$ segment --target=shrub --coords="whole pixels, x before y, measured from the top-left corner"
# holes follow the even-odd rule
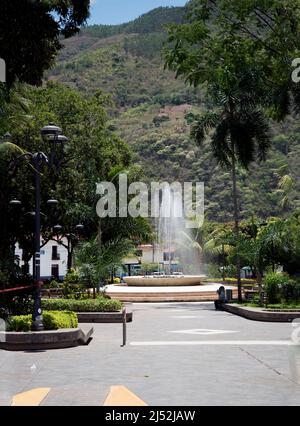
[[[294,292],[294,299],[297,303],[298,302],[300,301],[300,283],[299,281],[295,283]]]
[[[72,312],[64,311],[45,311],[43,315],[44,319],[44,324],[45,330],[54,330],[72,328],[77,328],[78,326],[78,319],[76,313]]]
[[[82,299],[88,297],[88,295],[86,292],[85,286],[79,282],[79,276],[78,272],[73,269],[71,271],[67,273],[63,282],[60,287],[61,287],[63,294],[66,299]]]
[[[298,302],[300,299],[300,284],[295,281],[291,279],[290,278],[287,282],[282,285],[282,294],[284,301],[288,303],[291,302]]]
[[[63,294],[66,299],[83,299],[88,297],[88,295],[84,286],[80,284],[75,284],[67,282],[64,282],[61,287],[62,291]]]
[[[42,314],[44,319],[43,321],[45,330],[55,330],[69,328],[78,328],[78,320],[77,316],[74,312],[60,311],[46,311]],[[8,324],[8,330],[18,332],[28,332],[32,330],[32,326],[33,322],[32,319],[32,315],[26,315],[21,316],[14,316],[10,317]]]
[[[93,299],[83,300],[59,299],[46,299],[42,301],[42,305],[45,310],[66,311],[64,310],[75,312],[116,312],[122,309],[123,304],[119,301],[103,297],[100,297],[94,300]]]
[[[69,284],[79,284],[79,276],[78,272],[73,269],[71,269],[71,271],[67,273],[66,277],[65,275],[64,283]]]
[[[49,282],[45,284],[44,284],[43,288],[46,289],[54,289],[61,288],[62,286],[62,284],[55,280],[53,280]]]
[[[268,273],[264,279],[263,284],[264,291],[266,292],[268,300],[268,303],[273,304],[279,303],[280,302],[283,295],[283,288],[288,285],[289,281],[290,281],[288,275],[280,273]]]
[[[27,332],[31,331],[32,327],[32,316],[30,315],[24,315],[20,316],[14,316],[9,319],[8,325],[8,329],[9,331],[20,332]]]

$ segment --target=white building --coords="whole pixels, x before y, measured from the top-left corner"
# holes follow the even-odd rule
[[[133,275],[137,273],[141,269],[142,265],[152,264],[153,265],[157,265],[157,270],[167,270],[169,266],[169,251],[167,251],[157,245],[147,244],[138,246],[137,250],[135,255],[124,259],[123,263],[127,268],[129,275]],[[175,271],[179,263],[178,262],[175,257],[175,250],[171,247],[171,258],[172,267]]]
[[[67,268],[68,254],[67,249],[63,246],[54,241],[49,241],[41,250],[41,279],[44,280],[54,279],[58,279],[62,280],[65,276],[67,272]],[[16,255],[20,260],[20,267],[25,263],[22,260],[22,251],[17,244],[16,249]],[[30,265],[30,272],[33,273],[33,261],[31,258]],[[67,246],[67,240],[62,238],[62,242]]]
[[[51,240],[41,249],[41,280],[47,280],[56,279],[63,280],[67,272],[68,255],[67,250],[63,245]],[[147,244],[138,246],[135,255],[124,259],[123,264],[127,270],[125,274],[133,275],[138,273],[143,265],[157,265],[157,270],[163,271],[168,269],[169,265],[169,252],[156,245]],[[171,248],[171,258],[172,268],[176,271],[178,264],[175,258],[175,251]],[[17,244],[15,254],[20,260],[20,267],[25,263],[22,260],[22,251]],[[31,259],[29,264],[30,266],[30,273],[33,273],[33,260]],[[63,244],[67,245],[67,239],[62,239]]]

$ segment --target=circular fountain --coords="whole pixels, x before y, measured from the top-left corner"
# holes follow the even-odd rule
[[[186,221],[184,217],[182,197],[181,191],[176,191],[166,184],[157,195],[155,203],[158,207],[158,213],[156,222],[157,240],[159,250],[163,253],[165,262],[158,263],[157,272],[149,276],[130,276],[123,279],[128,286],[143,287],[166,287],[197,286],[202,285],[205,276],[201,274],[200,263],[200,258],[201,248],[192,233],[192,230],[186,226]],[[182,272],[173,272],[174,262],[175,258],[181,263]]]
[[[151,276],[139,276],[125,277],[124,280],[128,286],[141,287],[163,287],[192,286],[198,286],[202,284],[205,276],[201,275],[155,275]]]

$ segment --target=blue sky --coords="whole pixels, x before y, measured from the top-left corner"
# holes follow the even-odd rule
[[[118,24],[126,22],[136,18],[142,14],[160,6],[182,6],[186,4],[187,0],[91,0],[92,4],[91,13],[91,17],[88,24]]]

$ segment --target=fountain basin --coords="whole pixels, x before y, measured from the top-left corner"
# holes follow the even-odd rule
[[[202,285],[205,277],[204,275],[189,275],[175,276],[169,275],[171,276],[139,276],[125,277],[124,279],[125,283],[129,286],[142,287],[162,287],[167,286],[165,287],[188,286],[197,286]]]

